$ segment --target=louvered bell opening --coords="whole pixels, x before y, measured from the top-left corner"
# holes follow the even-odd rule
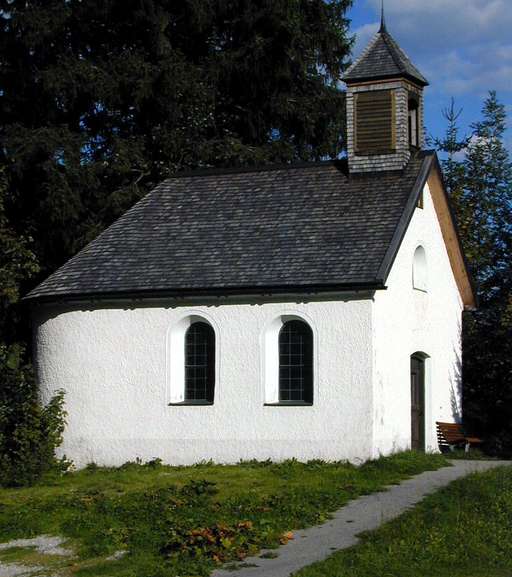
[[[394,105],[394,93],[390,90],[377,91],[358,93],[355,100],[355,135],[356,153],[360,155],[388,154],[394,152],[396,148],[394,126],[395,122]]]

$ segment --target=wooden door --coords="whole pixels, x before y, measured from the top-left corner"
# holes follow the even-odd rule
[[[425,379],[424,374],[424,359],[413,355],[411,358],[411,448],[414,450],[425,451],[425,404],[424,400],[425,398],[424,383]]]

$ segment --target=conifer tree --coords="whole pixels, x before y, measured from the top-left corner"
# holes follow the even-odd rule
[[[28,231],[34,238],[34,249],[41,264],[41,277],[54,270],[155,184],[176,171],[201,167],[256,164],[337,156],[343,146],[344,97],[336,86],[352,44],[345,13],[352,0],[182,0],[0,0],[0,54],[0,141],[14,201],[7,209],[19,232]]]
[[[465,314],[463,326],[463,344],[464,418],[467,425],[477,431],[487,439],[487,448],[500,454],[512,454],[512,190],[512,165],[509,154],[504,144],[504,135],[506,128],[506,113],[495,92],[490,92],[483,106],[482,119],[472,125],[472,136],[468,139],[459,139],[457,122],[459,113],[455,113],[453,104],[445,114],[448,121],[448,129],[445,138],[436,142],[437,147],[448,156],[443,161],[448,187],[455,209],[465,251],[476,282],[480,304],[477,311]]]
[[[462,154],[469,144],[470,138],[464,136],[460,136],[460,131],[458,123],[463,109],[456,109],[454,97],[452,98],[450,106],[443,110],[442,114],[447,123],[447,127],[444,137],[434,139],[434,144],[437,149],[443,153],[443,157],[441,161],[445,183],[447,189],[451,196],[452,200],[459,211],[459,221],[463,220],[460,213],[463,209],[463,204],[460,199],[464,189],[464,166],[461,160]]]
[[[507,251],[512,233],[512,164],[503,140],[506,127],[506,113],[504,105],[497,100],[496,92],[490,92],[482,109],[483,119],[473,124],[473,135],[467,149],[464,165],[465,173],[465,189],[458,206],[465,205],[467,217],[462,223],[468,254],[474,266],[474,272],[480,287],[480,295],[484,303],[497,299],[502,302],[505,295],[503,291],[510,287],[506,273],[510,260],[510,255]]]

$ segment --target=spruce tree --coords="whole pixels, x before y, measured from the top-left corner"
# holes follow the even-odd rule
[[[447,157],[443,160],[449,191],[456,213],[463,244],[476,284],[480,303],[478,310],[464,315],[463,330],[463,372],[464,420],[467,425],[487,439],[487,450],[508,455],[512,455],[512,261],[512,164],[503,140],[506,127],[506,111],[494,92],[490,92],[482,110],[482,119],[472,125],[472,136],[468,139],[459,139],[456,113],[453,104],[445,115],[448,120],[448,129],[445,138],[437,141],[437,146]]]
[[[475,276],[480,286],[480,296],[484,303],[497,299],[502,302],[505,295],[503,291],[510,287],[506,273],[510,263],[510,255],[507,251],[512,233],[512,164],[503,140],[506,127],[506,113],[504,105],[499,102],[495,92],[490,92],[482,109],[483,119],[473,124],[473,135],[467,149],[464,165],[465,173],[465,186],[464,193],[459,201],[459,206],[464,206],[467,217],[462,223],[468,256],[473,264]]]
[[[352,44],[346,14],[352,0],[186,0],[180,2],[153,0],[0,0],[0,51],[3,59],[0,69],[0,150],[7,165],[13,203],[6,207],[18,230],[31,233],[43,277],[60,265],[157,182],[181,170],[213,166],[245,165],[336,157],[343,146],[344,97],[337,85]]]
[[[469,144],[470,138],[466,136],[460,136],[460,131],[458,123],[463,109],[456,109],[455,101],[452,97],[450,106],[443,110],[442,114],[447,124],[446,132],[443,138],[438,138],[434,139],[434,144],[438,151],[443,153],[441,161],[445,183],[447,189],[451,196],[452,200],[459,212],[458,217],[459,222],[465,220],[460,213],[464,208],[461,199],[464,189],[464,166],[461,160],[461,156]]]

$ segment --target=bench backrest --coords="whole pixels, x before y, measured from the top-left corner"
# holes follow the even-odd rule
[[[436,422],[437,431],[438,443],[443,446],[459,443],[464,440],[465,437],[461,425],[456,423],[452,423]]]

